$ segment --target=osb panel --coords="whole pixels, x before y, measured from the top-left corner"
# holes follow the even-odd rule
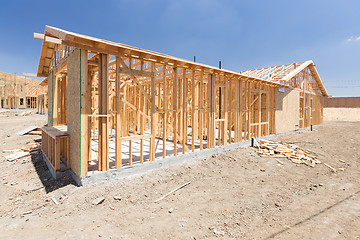
[[[80,172],[80,110],[80,50],[76,50],[69,56],[68,63],[68,77],[67,98],[68,96],[67,107],[69,113],[71,113],[67,115],[68,130],[70,137],[70,166],[73,171],[78,175]]]
[[[275,133],[282,133],[294,130],[298,128],[299,122],[299,106],[300,108],[299,100],[300,96],[299,95],[299,91],[295,89],[286,88],[284,93],[276,90],[275,95]]]

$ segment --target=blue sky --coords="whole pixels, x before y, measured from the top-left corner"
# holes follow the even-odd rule
[[[303,61],[310,59],[314,61],[329,93],[335,96],[360,96],[360,0],[305,0],[299,1],[271,0],[153,0],[67,1],[21,1],[3,1],[0,11],[0,71],[21,74],[25,72],[36,73],[42,41],[33,38],[33,32],[43,33],[46,24],[75,32],[163,53],[190,60],[195,56],[198,62],[216,66],[221,59],[223,68],[238,71]]]

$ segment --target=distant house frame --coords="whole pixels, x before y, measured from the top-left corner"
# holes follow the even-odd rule
[[[260,137],[322,123],[322,111],[323,97],[328,95],[312,61],[249,71],[239,73],[125,45],[70,32],[57,28],[46,26],[44,34],[34,34],[43,40],[37,76],[47,78],[44,82],[48,84],[48,125],[59,130],[43,129],[43,154],[56,172],[70,168],[79,178],[97,171],[106,171],[153,161],[156,159],[179,155],[214,147],[248,140],[252,137]]]
[[[46,92],[46,87],[40,85],[40,82],[36,80],[8,73],[0,72],[0,108],[17,108],[21,109],[30,108],[37,108],[37,96]]]

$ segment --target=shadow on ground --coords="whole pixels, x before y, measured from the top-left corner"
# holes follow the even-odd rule
[[[42,183],[47,193],[48,193],[66,186],[71,184],[77,186],[77,185],[70,175],[71,174],[66,174],[62,177],[58,179],[54,179],[51,174],[40,152],[32,152],[31,155],[31,160]]]

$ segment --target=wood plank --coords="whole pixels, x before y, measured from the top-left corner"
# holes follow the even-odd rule
[[[152,136],[152,134],[147,134],[145,135],[134,135],[121,137],[118,139],[122,141],[137,140],[151,138]]]

